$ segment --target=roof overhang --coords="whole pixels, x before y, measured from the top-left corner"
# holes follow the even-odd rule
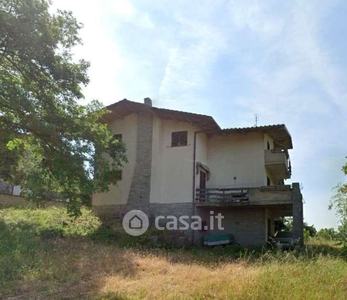
[[[226,133],[224,134],[233,133],[240,133],[245,134],[255,132],[257,132],[268,135],[273,139],[275,148],[292,149],[293,149],[292,139],[290,134],[288,130],[284,124],[277,124],[279,125],[257,126],[253,127],[237,128],[230,128],[221,130],[221,132]]]
[[[192,113],[178,111],[154,107],[142,103],[130,101],[125,99],[115,103],[106,107],[110,112],[102,117],[102,122],[109,123],[119,118],[122,118],[133,113],[148,112],[153,114],[157,116],[162,119],[170,120],[178,122],[187,122],[198,127],[203,131],[208,132],[214,132],[221,129],[219,126],[211,116],[203,115]]]
[[[161,118],[178,122],[187,122],[198,127],[203,131],[209,132],[213,132],[221,129],[219,126],[211,116],[197,114],[178,111],[152,107],[154,108],[152,108],[156,115]]]
[[[291,136],[289,132],[284,124],[261,126],[238,128],[233,128],[221,129],[214,119],[211,116],[160,108],[154,107],[143,103],[135,102],[125,99],[106,107],[110,112],[102,117],[101,122],[110,123],[115,120],[134,113],[146,112],[157,116],[162,119],[171,120],[177,122],[186,122],[196,126],[201,129],[201,131],[212,134],[217,133],[227,134],[232,133],[238,133],[245,134],[255,132],[269,135],[273,139],[275,148],[289,149],[293,148]]]
[[[147,105],[136,102],[130,101],[126,99],[125,99],[108,106],[106,108],[109,112],[102,117],[102,121],[106,123],[110,123],[115,120],[120,118],[124,118],[125,116],[143,111],[151,112],[151,107]]]

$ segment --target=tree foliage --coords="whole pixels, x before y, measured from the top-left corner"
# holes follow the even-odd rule
[[[338,236],[338,232],[333,228],[321,228],[317,233],[317,237],[325,240],[329,240],[334,241],[332,240],[337,240]]]
[[[339,223],[337,239],[345,246],[347,246],[347,183],[339,183],[338,185],[334,187],[335,194],[334,195],[331,199],[329,207],[329,209],[334,209],[336,212],[336,214],[339,219]],[[347,163],[342,167],[342,170],[346,176],[347,174]]]
[[[293,231],[293,217],[283,217],[275,221],[275,231]],[[316,236],[317,232],[316,227],[315,229],[314,225],[309,225],[307,224],[309,223],[305,222],[303,224],[304,233],[306,233],[307,237],[312,237]]]
[[[303,225],[304,227],[304,231],[306,231],[309,237],[315,237],[317,235],[317,231],[315,227],[313,226],[315,225],[308,225],[307,221],[306,223],[305,221]]]
[[[89,81],[87,74],[89,63],[84,60],[74,61],[72,48],[81,42],[78,33],[81,27],[71,12],[59,10],[53,14],[49,12],[51,2],[44,0],[0,0],[0,178],[22,184],[26,196],[36,199],[44,199],[49,194],[70,200],[70,208],[75,212],[79,204],[90,202],[91,194],[98,191],[107,191],[109,183],[116,183],[120,168],[126,160],[124,145],[113,138],[106,125],[100,122],[102,115],[106,113],[99,102],[95,101],[85,106],[79,105],[77,101],[83,98],[82,89]]]

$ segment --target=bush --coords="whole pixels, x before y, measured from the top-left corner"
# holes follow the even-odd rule
[[[90,235],[97,231],[101,225],[100,220],[95,216],[91,210],[86,209],[82,209],[82,215],[76,218],[68,216],[66,209],[53,207],[52,208],[42,209],[19,209],[13,208],[5,209],[0,211],[0,218],[10,229],[21,228],[22,231],[35,233],[35,234],[44,238],[53,238],[65,236],[74,238],[75,237],[85,237]]]

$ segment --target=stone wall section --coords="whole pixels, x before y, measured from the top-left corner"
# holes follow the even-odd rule
[[[127,205],[127,210],[138,209],[146,213],[149,213],[150,202],[151,180],[152,154],[152,146],[153,124],[153,114],[149,111],[145,111],[143,112],[139,112],[138,116],[137,133],[136,163]]]

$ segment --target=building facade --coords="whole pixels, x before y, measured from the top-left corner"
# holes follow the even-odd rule
[[[110,113],[103,118],[115,136],[126,144],[128,163],[122,168],[122,179],[106,193],[101,193],[93,195],[93,207],[104,218],[119,218],[131,209],[140,209],[153,219],[159,215],[187,216],[198,215],[210,229],[189,232],[192,240],[197,241],[205,235],[224,233],[232,234],[237,242],[243,245],[265,245],[269,237],[274,234],[274,221],[280,217],[293,216],[294,238],[303,241],[303,212],[302,197],[298,182],[286,186],[284,181],[292,176],[288,150],[293,148],[291,137],[285,125],[276,125],[242,128],[221,129],[212,117],[208,116],[153,107],[150,99],[146,97],[144,103],[131,102],[125,99],[109,106]],[[211,229],[210,219],[211,212],[224,215],[222,231],[217,228]]]

